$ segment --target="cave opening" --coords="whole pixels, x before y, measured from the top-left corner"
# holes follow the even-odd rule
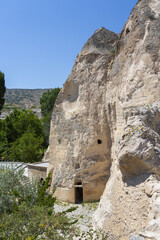
[[[83,202],[83,187],[81,186],[77,187],[75,187],[75,203],[77,203],[78,204]]]
[[[97,142],[98,144],[102,144],[102,140],[100,139],[98,139]]]
[[[82,182],[81,181],[77,181],[75,185],[75,203],[78,204],[82,203],[83,201],[83,189]]]

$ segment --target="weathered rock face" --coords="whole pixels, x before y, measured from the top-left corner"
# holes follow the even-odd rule
[[[52,186],[57,186],[56,195],[62,200],[74,202],[80,200],[98,200],[104,190],[100,203],[93,220],[95,227],[106,232],[110,239],[127,240],[131,235],[138,234],[130,239],[160,239],[160,181],[160,64],[160,0],[141,0],[134,8],[129,19],[123,29],[117,45],[116,56],[113,61],[114,50],[117,40],[117,35],[103,28],[99,29],[87,42],[76,59],[72,72],[59,95],[52,117],[50,143],[46,156],[50,161],[49,171],[53,172],[52,177]]]
[[[49,171],[53,171],[52,178],[52,186],[56,187],[55,195],[60,199],[64,201],[68,201],[73,202],[82,201],[98,200],[103,192],[107,181],[110,175],[111,157],[111,138],[109,125],[106,124],[105,101],[107,74],[108,67],[113,57],[118,38],[116,34],[107,30],[104,28],[99,28],[87,42],[82,49],[81,53],[77,57],[71,73],[58,97],[53,113],[51,124],[50,141],[49,148],[44,159],[49,159],[50,163]]]
[[[118,239],[129,239],[129,235],[131,235],[146,227],[141,233],[143,237],[147,236],[154,237],[151,239],[160,239],[159,218],[160,211],[159,195],[160,185],[159,181],[160,167],[160,64],[160,4],[159,0],[141,0],[134,8],[128,21],[124,27],[118,45],[118,51],[107,79],[106,104],[107,118],[111,131],[112,146],[111,155],[113,160],[111,170],[111,176],[101,199],[99,207],[94,216],[94,223],[96,227],[104,230]],[[152,185],[151,190],[156,182],[156,189],[148,193],[145,189]],[[154,218],[154,223],[148,222]]]

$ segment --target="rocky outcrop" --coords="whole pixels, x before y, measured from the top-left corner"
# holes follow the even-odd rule
[[[139,0],[121,33],[119,41],[117,35],[103,28],[97,30],[84,46],[81,52],[77,57],[72,72],[59,95],[52,115],[50,143],[46,156],[50,162],[48,171],[52,172],[52,186],[56,187],[56,195],[59,199],[76,203],[78,199],[83,201],[96,200],[103,194],[93,220],[95,228],[103,230],[110,239],[124,240],[133,239],[160,239],[159,221],[160,217],[160,146],[160,4],[159,0]]]
[[[44,160],[50,160],[50,165],[48,171],[52,172],[52,186],[56,187],[55,195],[60,199],[64,201],[74,202],[94,200],[99,200],[99,199],[103,192],[107,181],[110,175],[111,157],[111,138],[109,125],[106,122],[105,103],[106,85],[108,69],[113,58],[118,38],[116,34],[100,27],[86,43],[77,57],[71,73],[59,95],[53,112],[51,124],[50,141],[49,147]]]
[[[129,19],[123,29],[118,45],[118,52],[108,76],[107,84],[106,99],[105,105],[108,106],[107,113],[107,117],[111,131],[112,145],[112,150],[111,155],[113,160],[111,170],[111,176],[107,184],[99,205],[94,217],[94,223],[97,228],[104,229],[108,233],[122,240],[129,239],[129,235],[136,233],[140,230],[144,229],[141,234],[151,228],[146,226],[151,224],[155,226],[155,221],[159,221],[159,215],[153,217],[153,212],[157,212],[158,206],[155,196],[157,193],[148,194],[145,190],[150,182],[159,184],[160,158],[160,67],[159,63],[160,57],[160,4],[158,0],[141,0],[134,8]],[[143,237],[147,236],[148,232],[142,236]],[[148,223],[154,218],[154,222]],[[114,113],[115,118],[111,117]],[[150,238],[153,239],[160,239],[160,238]],[[160,228],[157,228],[158,233]]]

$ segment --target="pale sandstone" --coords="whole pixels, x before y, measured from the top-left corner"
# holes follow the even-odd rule
[[[50,165],[48,171],[52,173],[52,186],[56,187],[55,196],[63,201],[74,202],[82,199],[76,199],[76,186],[81,190],[83,189],[83,201],[99,200],[104,190],[107,181],[110,175],[111,157],[111,146],[110,131],[109,127],[106,123],[105,100],[107,73],[109,64],[113,58],[115,48],[117,43],[118,37],[115,33],[111,32],[104,28],[99,28],[86,43],[77,57],[71,73],[59,95],[56,102],[52,117],[49,147],[45,156],[45,160],[50,160]]]
[[[130,17],[123,29],[118,42],[115,34],[103,28],[97,30],[84,46],[81,52],[77,57],[71,73],[59,95],[52,116],[50,138],[50,143],[45,158],[50,161],[48,172],[52,172],[52,186],[57,188],[55,195],[63,201],[76,202],[76,185],[83,189],[83,201],[98,200],[102,194],[99,206],[94,216],[93,221],[95,228],[100,229],[108,235],[109,239],[126,240],[132,235],[131,239],[160,239],[159,221],[160,217],[160,94],[160,9],[159,0],[139,0],[132,12]],[[116,57],[114,57],[114,49],[117,44]]]
[[[159,239],[159,228],[153,228],[152,218],[159,218],[159,206],[154,197],[154,182],[159,185],[160,157],[160,80],[159,76],[160,68],[159,64],[160,56],[160,36],[159,1],[148,0],[141,0],[134,8],[128,21],[124,27],[118,45],[118,52],[108,76],[106,101],[108,121],[111,131],[112,145],[111,156],[113,160],[111,170],[111,176],[108,182],[93,220],[95,227],[102,229],[106,232],[115,236],[119,240],[128,240],[130,236],[142,230],[139,235],[145,239]],[[148,184],[153,175],[152,184]],[[151,230],[146,230],[149,224]],[[114,118],[109,116],[114,113]],[[155,238],[148,238],[150,233],[150,235]]]

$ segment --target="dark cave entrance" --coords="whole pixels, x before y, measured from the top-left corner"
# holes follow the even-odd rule
[[[75,185],[75,203],[77,203],[78,204],[83,202],[83,189],[82,182],[77,182]]]
[[[102,144],[102,140],[100,139],[98,139],[97,142],[98,144]]]

